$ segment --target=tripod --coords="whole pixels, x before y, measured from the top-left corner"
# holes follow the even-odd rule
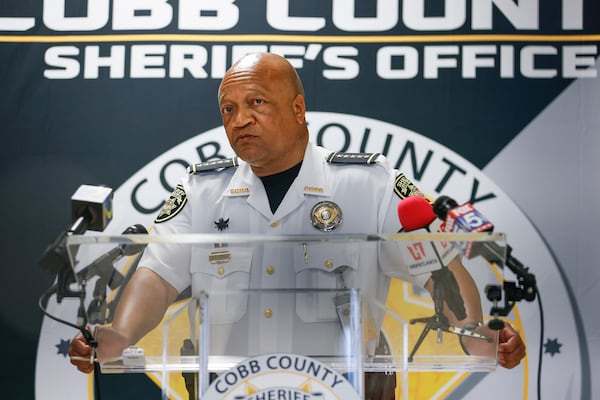
[[[460,295],[459,289],[453,274],[446,266],[441,269],[432,272],[434,309],[436,313],[432,316],[412,319],[408,322],[412,324],[419,323],[425,323],[424,327],[408,358],[409,363],[413,361],[416,352],[426,337],[430,330],[437,330],[437,342],[439,345],[442,341],[442,332],[446,332],[461,336],[467,336],[485,340],[491,343],[492,339],[486,336],[476,333],[471,330],[450,325],[448,318],[443,314],[444,306],[444,300],[446,300],[449,306],[459,320],[466,318],[466,314],[463,301]]]

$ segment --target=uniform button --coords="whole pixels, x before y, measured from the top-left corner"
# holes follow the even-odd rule
[[[275,270],[275,267],[271,265],[267,267],[266,272],[269,276],[270,275],[274,274]]]
[[[221,276],[223,275],[225,271],[224,268],[225,267],[219,267],[217,271],[218,275]]]
[[[264,312],[265,317],[267,318],[271,318],[273,314],[273,312],[270,308],[266,308]]]
[[[329,259],[325,261],[324,265],[327,269],[331,269],[333,266],[333,261]]]
[[[273,228],[277,227],[279,225],[279,221],[276,221],[272,223],[269,225]]]

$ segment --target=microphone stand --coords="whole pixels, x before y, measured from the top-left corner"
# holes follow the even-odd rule
[[[504,328],[504,322],[497,317],[500,316],[507,316],[518,301],[525,300],[530,302],[535,300],[537,294],[539,295],[536,283],[536,278],[534,274],[530,272],[528,268],[512,255],[512,249],[508,244],[504,264],[495,262],[500,268],[507,267],[517,276],[517,282],[504,280],[502,286],[491,284],[486,286],[485,290],[486,296],[493,304],[490,313],[494,318],[488,324],[491,329],[498,330]],[[502,298],[502,293],[503,289],[505,294],[503,307],[497,304]]]
[[[88,228],[89,215],[85,214],[76,219],[67,232],[62,232],[44,252],[38,263],[45,269],[57,273],[56,282],[38,299],[38,304],[42,312],[48,317],[58,322],[72,327],[80,331],[94,350],[98,343],[87,329],[88,323],[101,324],[112,321],[116,303],[106,303],[107,286],[113,290],[118,289],[117,302],[125,285],[131,276],[140,259],[141,253],[136,257],[134,265],[125,277],[114,267],[114,263],[125,255],[131,255],[142,252],[146,245],[120,245],[103,254],[89,265],[76,274],[72,268],[66,244],[67,237],[74,234],[83,234]],[[47,305],[51,295],[56,295],[56,301],[60,304],[64,298],[79,298],[79,303],[76,322],[74,323],[57,317],[48,312]],[[94,290],[94,294],[87,311],[84,306],[87,282],[94,276],[98,277]],[[122,234],[147,233],[147,229],[138,223],[127,228]],[[72,257],[75,258],[80,246],[78,245],[72,249]],[[71,284],[79,283],[79,290],[71,290]]]
[[[456,327],[450,324],[448,319],[444,313],[444,300],[446,296],[446,290],[442,280],[447,278],[444,274],[453,273],[446,267],[432,272],[433,290],[432,298],[434,302],[434,308],[435,312],[433,316],[420,318],[411,319],[409,324],[424,323],[425,325],[408,358],[408,362],[412,362],[416,352],[426,337],[430,330],[437,330],[437,343],[442,344],[442,332],[451,333],[460,336],[467,336],[484,340],[491,342],[491,338],[477,333],[468,329]]]

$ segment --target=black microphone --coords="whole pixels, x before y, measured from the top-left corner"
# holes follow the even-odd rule
[[[440,196],[435,201],[433,205],[433,211],[437,217],[446,222],[449,230],[456,232],[480,232],[493,231],[494,225],[468,202],[459,206],[455,200],[447,196]]]
[[[120,244],[98,257],[86,267],[77,273],[77,279],[87,281],[96,276],[98,277],[94,287],[93,296],[87,310],[87,322],[94,324],[101,324],[106,322],[107,314],[107,305],[106,300],[107,286],[112,290],[116,289],[124,283],[125,277],[118,270],[114,268],[114,263],[125,256],[131,256],[144,250],[147,244]],[[146,229],[142,224],[137,224],[128,227],[122,234],[148,234]]]
[[[66,248],[66,237],[72,234],[82,234],[87,230],[103,231],[112,219],[113,210],[112,212],[113,190],[105,186],[101,186],[81,185],[71,197],[72,225],[65,231],[60,233],[54,241],[45,250],[40,258],[39,263],[42,268],[47,270],[52,273],[58,273],[71,268]]]
[[[72,225],[70,229],[71,233],[82,233],[86,230],[103,231],[112,219],[113,212],[112,208],[113,196],[113,191],[110,187],[103,186],[81,185],[71,197]]]
[[[444,221],[445,226],[444,231],[454,233],[464,233],[493,232],[494,228],[494,224],[468,202],[460,206],[455,200],[447,196],[441,196],[434,201],[433,210],[435,214],[440,220]],[[506,251],[500,246],[494,242],[470,242],[465,245],[459,245],[461,251],[465,257],[469,259],[480,256],[492,263],[494,263],[501,267],[506,263],[509,267],[513,266],[519,269],[523,264],[517,260],[510,254],[512,249],[507,245]]]
[[[447,196],[441,196],[434,201],[433,210],[436,216],[444,222],[444,231],[451,233],[467,233],[492,232],[495,226],[482,214],[469,203],[460,205],[453,199]],[[462,242],[456,245],[464,256],[469,259],[480,256],[491,262],[498,264],[503,264],[505,258],[503,249],[494,242]]]
[[[493,242],[471,242],[464,246],[459,246],[464,256],[469,259],[477,256],[481,256],[486,260],[497,265],[502,268],[506,265],[518,278],[519,282],[525,289],[517,296],[517,300],[524,299],[531,301],[535,298],[536,292],[536,287],[535,276],[529,272],[527,267],[512,255],[512,248],[507,244],[505,250],[497,244]],[[495,226],[484,215],[474,208],[472,204],[468,203],[460,205],[454,200],[447,196],[441,196],[434,201],[433,210],[436,216],[444,222],[446,232],[468,233],[481,232],[492,232]]]
[[[101,279],[106,281],[111,289],[118,287],[123,281],[123,276],[113,266],[114,263],[123,257],[133,255],[142,251],[146,246],[146,244],[120,244],[98,257],[94,261],[77,273],[77,278],[87,280],[98,275]],[[147,228],[140,224],[129,226],[129,227],[121,233],[124,235],[133,234],[148,234]]]
[[[458,320],[463,320],[466,316],[466,310],[464,306],[464,301],[460,293],[460,289],[453,273],[444,263],[442,259],[449,254],[452,249],[447,243],[441,242],[439,246],[434,242],[429,242],[435,256],[435,268],[427,268],[431,272],[434,285],[433,296],[434,300],[445,300],[449,307],[455,315]],[[425,198],[418,196],[410,196],[399,202],[397,210],[399,219],[405,231],[409,232],[422,229],[431,233],[429,226],[436,218],[431,205]],[[417,263],[417,265],[426,261],[416,257],[421,252],[418,250],[426,248],[418,243],[407,248]],[[423,255],[429,254],[424,250]]]

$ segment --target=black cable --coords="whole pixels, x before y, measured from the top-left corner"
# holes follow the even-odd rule
[[[538,288],[536,288],[538,302],[540,315],[540,339],[538,359],[538,367],[537,386],[537,390],[538,400],[541,400],[541,387],[542,365],[542,361],[544,333],[544,316],[542,303],[540,294]]]
[[[76,324],[59,318],[49,313],[46,308],[47,303],[50,297],[53,293],[53,289],[57,286],[55,284],[43,294],[40,297],[38,301],[38,305],[43,314],[49,318],[55,321],[71,327],[79,331],[85,330],[80,326]]]
[[[100,368],[99,363],[95,362],[94,363],[94,368],[93,372],[94,376],[94,397],[96,400],[100,400],[101,399],[100,380]]]
[[[47,310],[47,303],[51,295],[55,292],[57,285],[55,284],[48,289],[45,293],[41,295],[38,301],[38,305],[43,314],[49,318],[55,321],[73,328],[81,332],[88,344],[93,347],[97,347],[97,342],[93,335],[85,328],[85,323],[81,326],[66,320],[57,317],[51,314]],[[93,372],[94,376],[94,400],[101,400],[99,367],[98,363],[94,360],[94,368]],[[82,290],[82,295],[79,297],[80,301],[80,309],[83,309],[83,299],[85,296],[85,290]]]
[[[539,290],[536,286],[535,291],[537,299],[539,309],[540,319],[540,333],[538,354],[538,358],[537,379],[536,385],[537,399],[541,400],[541,385],[542,371],[543,351],[544,329],[544,316],[543,307]]]

